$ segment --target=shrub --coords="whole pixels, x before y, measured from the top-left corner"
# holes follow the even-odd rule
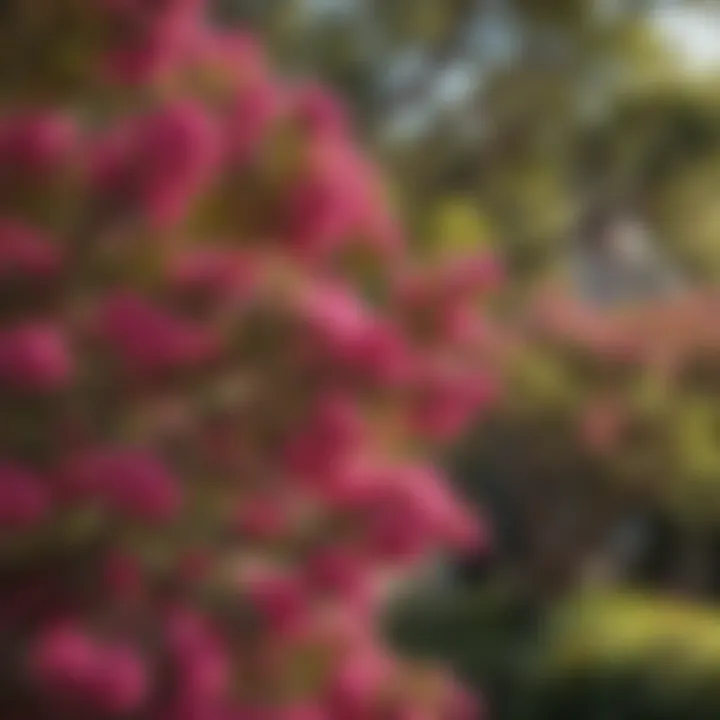
[[[376,631],[376,619],[389,589],[433,552],[474,543],[482,530],[428,462],[428,448],[455,435],[489,397],[492,386],[481,367],[483,336],[468,320],[493,275],[485,257],[421,265],[412,259],[384,199],[378,176],[356,147],[339,104],[315,87],[285,85],[273,78],[261,51],[249,37],[210,28],[199,0],[60,0],[42,11],[19,0],[4,7],[0,44],[8,64],[0,92],[0,372],[0,714],[9,720],[121,717],[166,720],[461,718],[475,714],[469,698],[435,668],[396,661]]]

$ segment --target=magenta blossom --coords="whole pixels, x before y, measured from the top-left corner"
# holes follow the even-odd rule
[[[189,205],[199,191],[206,189],[221,158],[221,147],[216,124],[207,110],[192,102],[176,102],[139,117],[133,117],[104,139],[97,147],[91,168],[93,185],[107,198],[113,198],[122,204],[121,210],[138,212],[157,228],[171,227],[179,222],[189,209]]]
[[[123,714],[137,709],[147,696],[148,690],[146,669],[135,651],[125,645],[99,642],[86,633],[83,629],[67,624],[47,629],[36,641],[31,650],[29,661],[29,673],[42,690],[48,693],[62,707],[74,708],[88,706],[108,714]]]
[[[10,283],[27,279],[40,281],[52,279],[61,268],[61,251],[45,234],[18,222],[6,221],[0,223],[0,283]]]
[[[48,323],[39,322],[25,324],[4,330],[0,330],[0,383],[7,391],[28,392],[45,392],[58,390],[68,385],[73,372],[73,361],[64,335],[58,327]]]
[[[115,354],[125,369],[131,374],[152,375],[170,370],[191,368],[213,358],[217,349],[214,335],[204,328],[178,318],[138,296],[124,293],[110,297],[102,309],[98,324],[98,333],[102,342]]]
[[[175,477],[155,458],[145,452],[110,448],[99,448],[80,454],[69,461],[63,471],[65,491],[68,496],[96,500],[111,511],[127,518],[144,522],[163,522],[173,519],[180,509],[182,501],[181,490]]]

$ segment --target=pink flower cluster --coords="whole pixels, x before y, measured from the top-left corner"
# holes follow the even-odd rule
[[[272,78],[256,46],[246,38],[216,34],[203,23],[195,0],[104,0],[87,4],[95,17],[105,17],[110,46],[101,63],[124,82],[113,105],[82,91],[66,106],[0,117],[0,642],[4,650],[0,716],[28,720],[462,720],[476,716],[469,697],[437,669],[397,660],[378,634],[378,616],[394,581],[412,572],[432,554],[482,542],[484,529],[425,458],[427,448],[458,433],[492,397],[479,302],[497,279],[497,269],[484,257],[428,268],[414,262],[384,200],[379,178],[353,144],[348,120],[335,100],[315,87],[286,87]]]

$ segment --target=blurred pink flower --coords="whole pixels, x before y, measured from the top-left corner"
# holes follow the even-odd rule
[[[232,162],[242,164],[250,161],[262,148],[262,143],[271,127],[281,114],[282,106],[282,96],[276,85],[263,77],[254,79],[237,91],[231,112],[228,117],[227,138],[229,158]]]
[[[370,577],[366,558],[347,550],[339,548],[327,548],[315,552],[306,560],[305,576],[310,589],[314,592],[340,598],[359,610],[364,609],[372,599]]]
[[[348,345],[351,366],[361,377],[365,377],[378,384],[397,388],[405,383],[412,375],[414,364],[413,353],[399,328],[374,317],[373,320],[353,342]]]
[[[481,370],[459,366],[444,362],[428,362],[419,366],[415,381],[415,387],[411,400],[411,421],[416,430],[432,438],[442,440],[457,436],[473,417],[495,397],[496,388],[492,378]]]
[[[377,650],[367,649],[352,653],[335,668],[329,690],[327,704],[330,716],[347,720],[364,720],[375,715],[380,692],[391,677],[391,665],[388,658]]]
[[[22,223],[3,219],[0,223],[0,283],[11,282],[21,279],[48,280],[59,272],[62,260],[60,248],[41,232]]]
[[[154,523],[160,523],[172,520],[180,510],[182,503],[182,493],[177,479],[153,456],[141,451],[108,447],[93,449],[77,455],[67,462],[62,474],[65,494],[69,499],[99,501],[110,510],[130,519]]]
[[[311,134],[326,135],[344,135],[348,129],[348,120],[343,107],[335,97],[323,88],[313,84],[307,84],[296,88],[292,95],[292,103],[293,115],[303,129],[307,129]]]
[[[195,297],[209,298],[218,301],[231,302],[248,298],[256,287],[260,278],[261,259],[241,250],[218,247],[200,247],[178,252],[169,259],[167,275],[169,283],[174,290]]]
[[[105,345],[116,354],[126,370],[134,374],[151,375],[170,370],[185,369],[195,367],[215,357],[218,347],[215,336],[207,329],[176,317],[139,296],[129,293],[119,293],[108,298],[100,310],[98,321],[98,334]]]
[[[73,371],[73,363],[67,343],[61,330],[55,325],[43,322],[30,322],[8,329],[0,330],[0,382],[6,389],[14,391],[46,392],[61,389],[70,382]]]
[[[234,80],[238,81],[240,85],[262,79],[271,81],[267,60],[263,46],[254,35],[234,27],[230,31],[216,27],[200,27],[195,35],[196,41],[195,47],[199,55],[198,59],[201,63],[205,62],[216,63],[223,70],[232,74]]]
[[[138,710],[148,695],[148,680],[144,664],[135,651],[124,645],[99,643],[83,630],[71,624],[65,624],[50,628],[43,632],[31,647],[29,657],[29,672],[34,681],[50,696],[62,704],[69,703],[71,707],[76,707],[78,703],[104,713],[123,714]]]
[[[78,129],[71,116],[57,112],[38,112],[11,115],[0,121],[0,175],[9,172],[8,181],[16,182],[18,177],[47,178],[67,162],[78,146]]]
[[[230,670],[229,659],[221,637],[202,614],[188,608],[175,608],[170,610],[165,620],[165,639],[171,663],[178,679],[175,706],[188,709],[197,708],[199,713],[217,705],[223,697],[230,681]]]
[[[307,422],[288,441],[283,453],[284,467],[289,475],[315,488],[330,488],[340,481],[353,452],[360,446],[364,432],[362,420],[358,410],[351,398],[338,393],[330,393],[319,399]]]
[[[91,178],[93,186],[105,197],[121,204],[121,211],[135,210],[145,216],[154,227],[161,229],[174,226],[186,216],[195,197],[210,185],[221,160],[221,142],[218,125],[205,108],[191,101],[177,101],[147,114],[132,118],[98,143],[91,164]]]
[[[140,85],[152,82],[163,77],[177,66],[191,49],[196,34],[201,26],[199,22],[203,8],[203,0],[163,0],[149,3],[144,0],[102,0],[110,32],[123,29],[105,55],[104,68],[107,79],[125,85]]]
[[[95,690],[98,694],[102,708],[114,714],[123,714],[135,710],[143,704],[149,693],[149,681],[145,665],[134,649],[122,645],[111,645],[103,649],[101,668],[95,679],[96,686]]]
[[[292,635],[302,629],[306,621],[309,609],[307,596],[299,579],[289,574],[270,569],[266,571],[261,570],[245,578],[244,588],[248,598],[262,619],[276,636]]]
[[[455,260],[441,271],[442,283],[447,292],[457,297],[471,296],[499,289],[504,279],[504,269],[499,259],[494,255],[488,252],[483,252],[473,256],[465,257]]]
[[[301,175],[287,193],[283,210],[284,225],[281,229],[289,250],[302,260],[314,263],[322,263],[348,247],[356,239],[361,229],[361,222],[367,211],[368,193],[366,168],[348,144],[333,136],[322,136],[311,143],[306,162]]]

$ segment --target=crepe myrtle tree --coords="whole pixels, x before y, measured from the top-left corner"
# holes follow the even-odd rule
[[[456,435],[493,396],[493,383],[482,362],[487,338],[476,306],[498,276],[487,257],[413,260],[386,203],[378,175],[353,142],[347,118],[335,100],[316,87],[285,84],[273,77],[261,50],[249,36],[209,26],[201,0],[60,0],[45,7],[12,0],[2,6],[0,100],[0,715],[8,720],[267,720],[458,720],[477,716],[475,702],[440,668],[396,659],[379,632],[378,615],[391,589],[435,552],[483,543],[484,530],[428,460],[435,447]]]

